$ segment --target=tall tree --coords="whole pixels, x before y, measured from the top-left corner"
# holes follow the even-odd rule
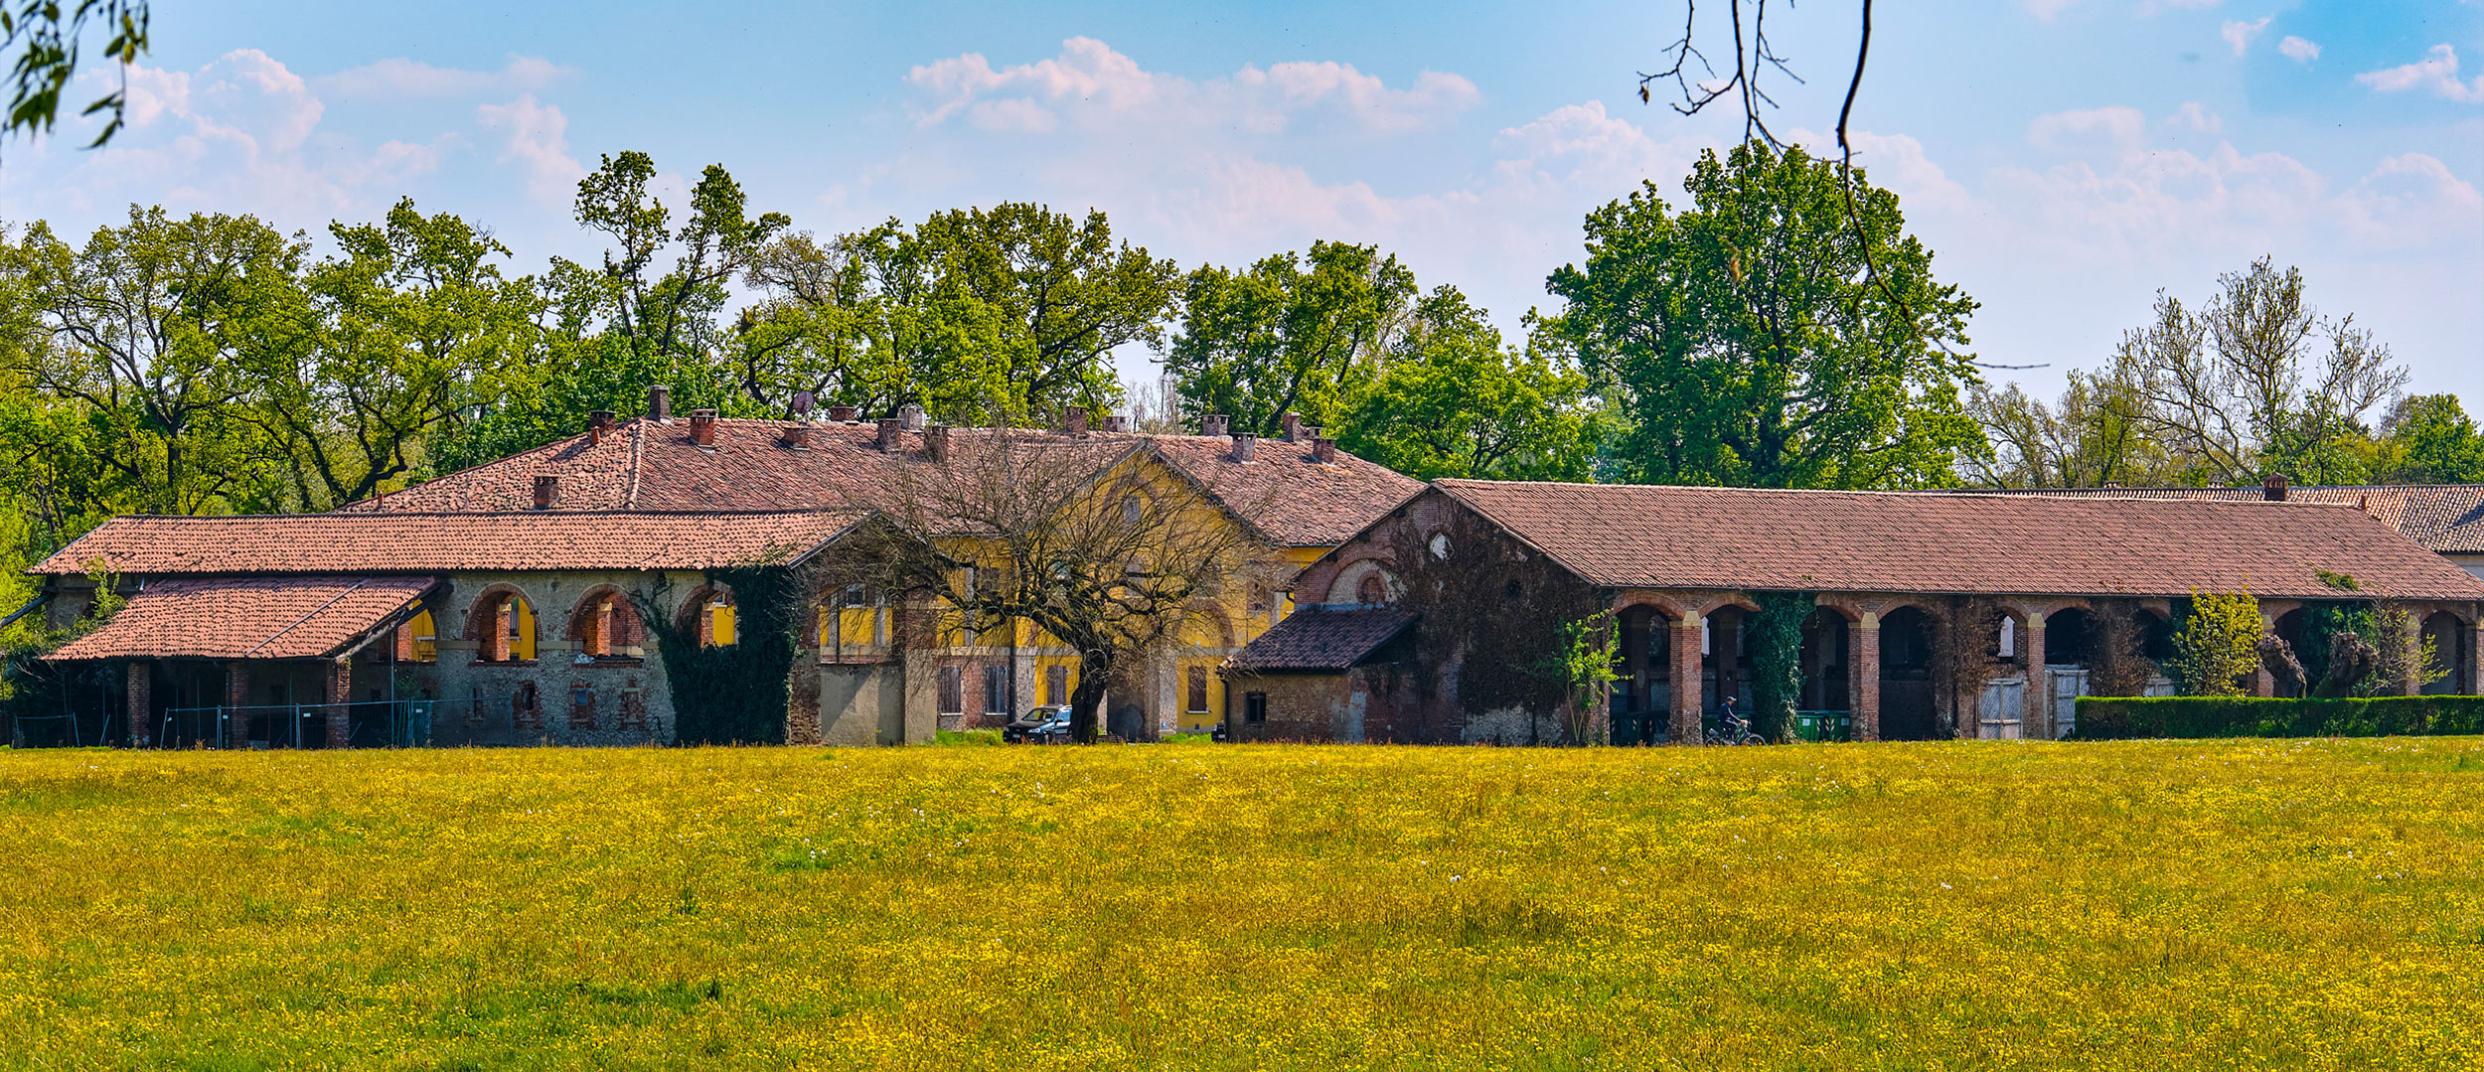
[[[2202,481],[2244,485],[2275,471],[2303,483],[2347,483],[2366,477],[2357,447],[2367,434],[2364,418],[2403,388],[2407,375],[2368,331],[2354,327],[2352,317],[2327,318],[2305,302],[2302,273],[2263,256],[2245,270],[2220,276],[2216,295],[2196,309],[2160,291],[2149,324],[2126,331],[2108,375],[2140,394],[2145,428],[2170,448],[2195,460]]]
[[[1405,327],[1418,291],[1412,271],[1374,247],[1319,241],[1304,255],[1279,253],[1240,271],[1210,265],[1193,271],[1186,282],[1182,323],[1165,356],[1166,372],[1175,379],[1188,419],[1216,413],[1229,414],[1234,430],[1273,435],[1289,411],[1319,425],[1338,426],[1377,377],[1387,351]]]
[[[2409,395],[2398,402],[2382,425],[2382,437],[2376,445],[2373,479],[2401,483],[2484,483],[2484,436],[2454,394]]]
[[[1374,383],[1351,405],[1339,433],[1340,441],[1355,454],[1418,478],[1463,477],[1494,479],[1590,480],[1604,417],[1589,395],[1587,378],[1559,350],[1507,347],[1498,329],[1455,288],[1441,285],[1416,302],[1408,326],[1391,345]]]
[[[2188,470],[2143,427],[2142,400],[2130,386],[2108,376],[2074,371],[2057,403],[2050,406],[2013,384],[1996,391],[1980,385],[1971,390],[1967,408],[1983,426],[1992,447],[1990,454],[1968,457],[1965,468],[1971,479],[1998,487],[2094,487],[2178,482]]]
[[[90,146],[105,144],[122,127],[126,104],[126,68],[149,48],[150,12],[148,0],[9,0],[0,3],[0,53],[14,52],[9,73],[13,84],[5,120],[0,120],[0,135],[45,133],[53,129],[63,94],[79,66],[81,49],[90,26],[102,30],[104,56],[119,63],[115,88],[87,105],[80,114],[106,113],[109,118]]]
[[[1856,209],[1850,220],[1842,166],[1813,159],[1802,150],[1747,142],[1723,157],[1705,152],[1684,185],[1693,207],[1676,212],[1652,186],[1589,214],[1586,262],[1557,269],[1547,287],[1568,304],[1542,325],[1616,391],[1628,428],[1615,461],[1626,477],[1654,482],[1766,486],[1902,487],[1951,484],[1960,457],[1982,450],[1981,434],[1963,407],[1962,391],[1978,380],[1971,356],[1960,352],[1974,301],[1931,275],[1931,252],[1905,231],[1895,195],[1853,175]]]

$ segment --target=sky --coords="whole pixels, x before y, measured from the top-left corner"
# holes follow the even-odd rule
[[[649,151],[676,205],[702,166],[721,162],[743,183],[753,209],[782,211],[822,236],[953,207],[1015,199],[1107,212],[1118,235],[1183,264],[1240,264],[1322,239],[1377,243],[1404,258],[1424,285],[1456,284],[1515,336],[1553,268],[1580,258],[1584,214],[1651,181],[1678,205],[1691,160],[1740,136],[1738,115],[1685,116],[1638,100],[1636,72],[1658,68],[1681,23],[1678,2],[1518,4],[895,4],[479,3],[320,5],[156,0],[151,54],[128,74],[128,128],[99,151],[76,121],[48,140],[0,145],[0,224],[42,219],[69,236],[123,219],[133,201],[180,211],[248,212],[319,237],[330,220],[373,221],[400,197],[486,225],[511,248],[516,272],[598,249],[568,214],[576,180],[605,153]],[[1898,192],[1910,229],[1935,251],[1935,274],[1981,302],[1969,335],[1992,375],[2049,395],[2069,370],[2098,367],[2161,289],[2194,302],[2261,254],[2302,268],[2312,304],[2370,330],[2412,371],[2412,391],[2453,393],[2484,407],[2484,0],[1911,0],[1880,4],[1853,129],[1870,180]],[[1771,35],[1805,85],[1778,80],[1772,126],[1792,139],[1825,144],[1854,55],[1855,6],[1818,0],[1771,10]],[[1148,355],[1120,354],[1127,376],[1150,377]],[[110,68],[87,74],[88,100]]]

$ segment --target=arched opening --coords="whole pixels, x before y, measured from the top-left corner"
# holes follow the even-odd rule
[[[581,600],[571,617],[567,638],[576,642],[581,661],[610,662],[633,662],[644,656],[645,628],[630,600],[614,589],[599,589]]]
[[[1849,625],[1843,613],[1828,607],[1817,607],[1804,619],[1800,655],[1803,683],[1797,698],[1798,710],[1819,712],[1850,712],[1852,708],[1849,668],[1851,664]]]
[[[1619,631],[1612,699],[1612,742],[1618,745],[1652,744],[1663,740],[1668,726],[1672,695],[1670,638],[1671,620],[1651,606],[1632,606],[1618,616]]]
[[[1747,719],[1752,711],[1752,699],[1749,692],[1750,664],[1745,637],[1749,610],[1737,605],[1729,605],[1710,612],[1705,618],[1703,640],[1703,712],[1718,712],[1727,698],[1731,698],[1737,713]]]
[[[682,631],[695,636],[701,648],[734,646],[738,641],[738,614],[730,587],[715,585],[699,590],[683,602],[680,613]]]
[[[2286,653],[2291,655],[2300,671],[2294,680],[2275,680],[2276,696],[2287,697],[2308,696],[2326,674],[2330,644],[2325,626],[2336,616],[2322,613],[2316,606],[2306,605],[2292,609],[2278,616],[2271,625],[2271,634],[2284,643]]]
[[[1986,659],[1982,678],[1962,683],[1974,690],[1972,715],[1961,712],[1961,733],[1983,738],[2015,739],[2026,735],[2028,638],[2024,619],[2017,611],[2004,607],[1987,612],[1992,616],[1983,623]]]
[[[395,642],[395,659],[402,663],[427,664],[436,663],[438,656],[438,631],[435,618],[429,608],[417,612],[398,627]]]
[[[1880,632],[1881,650],[1879,719],[1880,735],[1883,740],[1928,740],[1938,736],[1933,675],[1935,652],[1935,622],[1929,614],[1912,606],[1893,610],[1882,619]]]
[[[469,618],[468,636],[478,644],[476,661],[480,663],[531,663],[537,657],[537,627],[535,610],[527,600],[514,590],[505,588],[487,592],[477,603]]]
[[[2045,619],[2044,674],[2043,679],[2049,711],[2049,730],[2054,737],[2066,736],[2075,728],[2076,698],[2092,692],[2092,676],[2097,642],[2097,630],[2091,613],[2083,608],[2072,607],[2059,610]]]
[[[1365,575],[1357,585],[1357,599],[1359,603],[1369,606],[1383,605],[1389,602],[1389,595],[1386,581],[1377,571]]]
[[[2438,680],[2425,684],[2421,691],[2426,694],[2458,694],[2473,689],[2475,648],[2472,626],[2449,612],[2436,612],[2425,618],[2422,624],[2423,637],[2432,651],[2436,667],[2446,673]]]

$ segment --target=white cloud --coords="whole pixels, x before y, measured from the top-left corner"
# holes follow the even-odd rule
[[[2167,126],[2179,130],[2208,134],[2218,133],[2222,127],[2222,118],[2199,101],[2186,101],[2170,116],[2164,121]]]
[[[499,70],[485,70],[440,67],[409,58],[389,58],[319,77],[316,81],[321,90],[341,97],[412,98],[469,97],[481,95],[537,92],[574,74],[573,70],[539,57],[512,55]]]
[[[2396,67],[2365,72],[2356,76],[2356,81],[2377,92],[2392,93],[2421,88],[2435,95],[2452,101],[2469,102],[2484,101],[2484,75],[2470,82],[2460,80],[2458,58],[2452,44],[2435,44],[2422,60]]]
[[[1062,120],[1089,127],[1149,124],[1165,128],[1234,127],[1260,134],[1280,133],[1297,118],[1329,116],[1368,132],[1399,133],[1437,125],[1474,106],[1482,95],[1470,81],[1455,74],[1423,71],[1406,88],[1396,88],[1347,64],[1330,61],[1291,61],[1260,67],[1249,64],[1227,77],[1199,80],[1149,71],[1096,38],[1078,37],[1064,41],[1056,57],[998,68],[980,53],[967,53],[911,68],[907,81],[934,100],[917,115],[921,126],[938,126],[962,114],[970,124],[987,131],[1053,131]]]
[[[2021,6],[2039,20],[2049,21],[2063,11],[2077,3],[2077,0],[2021,0]]]
[[[2321,53],[2321,47],[2316,43],[2298,36],[2288,35],[2279,42],[2278,51],[2285,57],[2298,63],[2308,63],[2318,58]]]
[[[573,200],[577,183],[585,174],[585,168],[570,153],[566,138],[566,115],[556,106],[542,103],[530,94],[503,104],[483,104],[475,110],[479,124],[504,136],[499,160],[516,164],[525,175],[528,192],[538,203],[564,206]]]
[[[2386,158],[2339,198],[2342,219],[2348,230],[2367,243],[2388,248],[2418,246],[2441,241],[2484,242],[2484,195],[2452,173],[2442,161],[2425,153],[2409,153]]]
[[[2220,36],[2230,47],[2234,56],[2239,57],[2246,53],[2251,42],[2263,32],[2273,20],[2273,16],[2264,16],[2257,20],[2250,21],[2230,20],[2223,22],[2220,28]]]
[[[2114,106],[2094,109],[2067,111],[2042,115],[2032,121],[2028,129],[2028,140],[2037,147],[2053,152],[2075,152],[2100,148],[2115,153],[2132,152],[2145,138],[2147,118],[2136,108]]]

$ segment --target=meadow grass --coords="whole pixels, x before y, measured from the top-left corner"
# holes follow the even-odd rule
[[[2484,739],[1942,744],[1686,750],[1516,750],[1277,746],[906,749],[485,750],[327,753],[0,752],[0,829],[8,840],[0,966],[0,1065],[17,1067],[1656,1068],[2484,1068]]]

